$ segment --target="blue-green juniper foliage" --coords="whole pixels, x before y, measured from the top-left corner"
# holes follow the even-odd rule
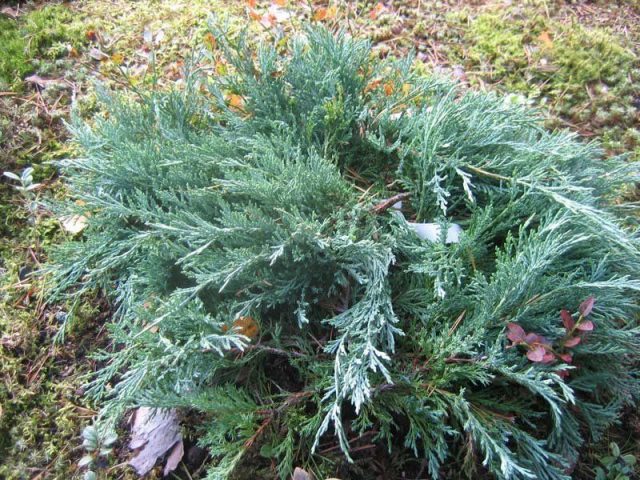
[[[183,86],[167,93],[155,90],[116,95],[103,92],[104,114],[72,128],[83,155],[61,163],[71,199],[54,206],[59,215],[84,215],[89,223],[80,238],[59,248],[50,264],[55,295],[75,297],[100,288],[113,301],[114,313],[109,325],[113,346],[98,355],[103,366],[90,385],[89,394],[102,404],[101,424],[114,425],[126,410],[137,406],[180,407],[205,413],[201,441],[213,454],[208,479],[234,478],[245,461],[285,480],[298,465],[323,478],[350,471],[354,478],[371,478],[361,460],[384,451],[404,469],[422,465],[432,478],[490,472],[497,478],[568,479],[585,443],[598,439],[640,391],[635,362],[640,346],[637,324],[640,260],[634,205],[618,200],[638,179],[638,168],[620,158],[604,160],[597,145],[583,143],[568,133],[544,131],[537,115],[492,95],[464,91],[443,80],[415,76],[410,61],[379,61],[365,42],[311,28],[288,41],[253,49],[246,37],[216,32],[219,53],[228,64],[227,73],[212,76],[206,68],[192,68]],[[581,343],[568,347],[560,311],[567,308],[577,320],[579,303],[593,295],[592,331],[581,333]],[[545,338],[549,360],[531,361],[526,344],[512,345],[507,338],[509,323]],[[444,233],[453,222],[463,229],[458,242],[430,241],[417,236],[411,223],[436,223]],[[380,205],[403,193],[402,211]]]

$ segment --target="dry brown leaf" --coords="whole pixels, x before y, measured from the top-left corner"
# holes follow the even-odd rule
[[[165,476],[178,465],[184,453],[184,449],[176,409],[163,409],[140,407],[135,411],[131,433],[129,448],[138,452],[129,462],[139,475],[144,475],[152,469],[160,458],[170,451],[164,471]]]

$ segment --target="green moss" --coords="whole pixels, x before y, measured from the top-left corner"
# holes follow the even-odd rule
[[[77,48],[84,43],[87,26],[83,21],[79,21],[76,16],[67,7],[60,5],[48,5],[40,9],[33,10],[25,16],[22,29],[28,44],[28,50],[31,55],[44,54],[53,58],[56,58],[67,52],[65,48],[61,48],[60,44],[65,43]]]
[[[561,23],[524,9],[518,13],[512,11],[485,13],[472,20],[465,39],[469,44],[462,58],[469,70],[480,71],[478,77],[511,92],[521,92],[541,105],[546,105],[552,115],[549,126],[574,126],[584,133],[600,135],[607,148],[616,153],[635,148],[638,144],[638,111],[633,100],[640,94],[636,69],[639,64],[638,59],[631,50],[625,47],[620,39],[608,31],[598,28],[589,29],[581,25]]]
[[[4,83],[4,89],[13,84],[28,71],[30,67],[27,56],[25,52],[26,44],[19,31],[15,21],[7,18],[0,17],[0,55],[0,89]]]

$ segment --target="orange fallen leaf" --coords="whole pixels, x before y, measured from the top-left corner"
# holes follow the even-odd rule
[[[215,37],[212,33],[208,32],[204,37],[204,41],[207,46],[210,50],[214,50],[216,48],[217,42],[216,38]]]
[[[553,42],[548,31],[543,31],[538,37],[538,41],[539,39],[546,48],[552,48],[553,46]]]
[[[384,84],[383,88],[386,96],[389,96],[393,94],[395,89],[393,84],[390,82],[388,82]]]
[[[256,0],[247,0],[247,6],[248,4],[249,8],[254,9],[256,8],[257,2]]]
[[[376,19],[379,14],[385,9],[385,6],[380,2],[378,2],[369,14],[370,18],[372,19]]]
[[[329,7],[322,7],[316,10],[313,16],[313,20],[319,21],[328,20],[335,18],[337,11],[337,6],[331,6]]]
[[[242,109],[244,102],[242,96],[235,94],[229,94],[227,97],[227,101],[229,106],[236,109]]]
[[[233,327],[236,332],[250,338],[256,338],[259,332],[259,328],[257,323],[253,317],[249,316],[240,317],[233,322]]]
[[[365,94],[378,88],[381,82],[381,79],[377,78],[378,79],[374,79],[367,84],[364,89]]]
[[[275,0],[274,3],[279,6],[282,7],[286,6],[287,0]]]
[[[252,9],[250,9],[249,12],[249,17],[253,20],[254,20],[258,21],[262,19],[262,17],[256,10]]]

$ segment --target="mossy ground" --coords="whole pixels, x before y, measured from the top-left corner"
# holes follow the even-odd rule
[[[92,79],[100,79],[110,88],[149,83],[153,73],[150,54],[156,55],[155,69],[163,85],[181,79],[183,65],[192,49],[206,44],[206,24],[210,13],[228,21],[234,30],[248,24],[256,36],[280,28],[285,34],[305,19],[345,26],[356,35],[370,37],[379,55],[402,55],[414,49],[420,70],[451,76],[472,88],[492,89],[513,94],[514,101],[528,102],[540,108],[551,127],[569,128],[602,142],[609,153],[640,154],[640,65],[637,46],[640,39],[640,6],[638,2],[529,1],[525,2],[481,1],[429,1],[306,3],[283,2],[291,17],[275,20],[269,16],[270,2],[159,0],[83,0],[70,3],[38,2],[9,6],[0,17],[0,170],[21,171],[25,166],[34,165],[36,180],[44,183],[37,195],[65,195],[48,161],[72,154],[63,123],[75,98],[80,115],[89,115],[95,107]],[[0,479],[82,478],[76,463],[82,454],[80,434],[95,412],[82,396],[83,385],[95,366],[89,355],[106,342],[102,326],[109,309],[97,291],[95,298],[83,300],[75,327],[63,343],[55,346],[52,340],[69,305],[47,305],[42,296],[42,282],[24,275],[45,260],[48,246],[66,236],[56,219],[42,209],[35,216],[26,212],[24,201],[4,178],[0,182],[0,420]],[[616,440],[624,452],[639,453],[640,423],[631,411],[624,428],[616,430],[585,455],[575,474],[581,478],[593,478],[593,468],[611,440]],[[113,456],[100,472],[101,478],[128,478],[123,455]],[[181,476],[197,478],[197,465],[183,465]],[[144,31],[152,32],[153,46],[144,40]]]

